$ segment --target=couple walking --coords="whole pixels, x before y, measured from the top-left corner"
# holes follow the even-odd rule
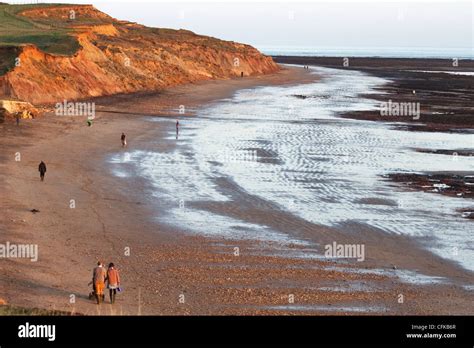
[[[112,305],[115,301],[115,296],[118,289],[120,292],[120,277],[118,271],[113,263],[109,263],[108,269],[106,270],[102,262],[98,260],[97,266],[93,269],[92,281],[94,292],[95,297],[97,301],[97,304],[100,304],[101,300],[103,301],[105,297],[104,292],[106,283],[109,290],[110,301]]]

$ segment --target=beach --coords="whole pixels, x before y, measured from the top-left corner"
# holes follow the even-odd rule
[[[279,56],[274,58],[277,62],[287,64],[301,64],[343,69],[362,71],[377,77],[390,79],[390,83],[380,88],[381,94],[372,97],[382,102],[387,101],[419,102],[421,107],[420,122],[415,122],[402,115],[380,115],[378,110],[371,112],[347,112],[342,117],[387,122],[399,122],[402,129],[437,132],[464,132],[474,126],[474,122],[472,118],[474,62],[472,59],[417,59],[399,58],[329,57],[299,57]]]
[[[280,124],[281,109],[275,109],[272,120],[252,119],[262,113],[255,105],[268,105],[265,101],[280,92],[294,99],[289,111],[297,126],[316,122],[320,139],[332,129],[333,116],[296,118],[306,112],[299,102],[309,95],[308,90],[336,72],[329,70],[309,71],[300,67],[286,66],[281,72],[260,77],[202,82],[169,88],[159,93],[120,95],[95,99],[97,116],[92,127],[86,127],[85,118],[48,115],[41,119],[23,120],[19,128],[11,121],[0,125],[1,167],[0,178],[2,190],[0,201],[3,218],[0,224],[1,240],[39,245],[38,262],[25,259],[4,259],[1,263],[0,297],[9,304],[93,315],[236,315],[247,314],[322,315],[373,314],[378,315],[473,314],[472,270],[464,263],[453,261],[453,257],[442,257],[425,245],[427,235],[386,232],[383,218],[369,226],[357,222],[357,215],[345,223],[327,219],[330,215],[359,214],[360,205],[384,207],[373,214],[390,214],[398,203],[368,194],[367,201],[339,208],[331,194],[340,188],[344,198],[346,185],[332,176],[288,178],[288,188],[299,180],[309,187],[328,189],[327,200],[313,221],[305,215],[315,211],[302,209],[297,214],[281,208],[283,200],[294,200],[270,189],[275,182],[260,166],[262,160],[276,166],[286,147],[277,156],[255,139],[269,130],[279,136],[293,129],[289,124]],[[118,265],[123,279],[123,291],[113,306],[107,303],[98,306],[87,298],[92,269],[98,259]],[[367,252],[364,261],[324,258],[324,246],[334,243],[363,244]],[[220,146],[242,134],[254,141],[230,153]],[[364,79],[369,87],[378,82],[356,72],[347,83],[342,72],[332,89]],[[457,228],[468,230],[471,221],[450,215],[447,221]],[[241,125],[232,118],[232,106],[240,103],[245,111]],[[37,167],[42,159],[48,166],[45,181],[40,183]],[[120,147],[121,132],[127,133],[128,145],[125,150]],[[266,189],[262,182],[268,182],[268,193],[252,190],[255,183]],[[327,173],[321,168],[307,168],[301,160],[302,171]],[[387,222],[399,227],[410,212],[403,212],[398,221]],[[367,155],[384,154],[369,151],[381,144],[367,143]],[[175,124],[178,117],[183,129],[175,140]],[[461,251],[469,260],[472,248],[469,243]],[[317,153],[310,163],[329,161]],[[328,149],[337,149],[337,139],[325,144]],[[334,167],[342,171],[353,164],[345,162]],[[339,128],[343,137],[349,137],[352,129]],[[457,202],[446,201],[448,208],[457,206]],[[303,145],[312,140],[302,134]],[[352,94],[341,101],[352,103]],[[262,231],[262,236],[255,237],[254,231]],[[369,130],[365,123],[355,126]],[[382,131],[374,127],[372,135]],[[175,152],[181,157],[169,159]],[[223,168],[213,177],[215,168]],[[362,103],[350,107],[363,108]],[[252,177],[262,178],[258,183]]]

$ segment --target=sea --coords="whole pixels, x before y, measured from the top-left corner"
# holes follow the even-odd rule
[[[299,244],[319,255],[324,251],[318,245],[318,228],[308,229],[308,225],[350,230],[356,236],[360,228],[412,238],[425,249],[474,272],[474,245],[472,220],[464,219],[458,210],[472,206],[472,200],[426,192],[407,190],[384,177],[390,173],[416,173],[443,171],[474,172],[474,160],[470,157],[418,152],[413,149],[474,149],[474,133],[456,134],[452,133],[407,131],[385,122],[374,122],[341,118],[341,113],[352,111],[376,110],[381,104],[370,97],[389,81],[359,71],[310,67],[310,72],[320,77],[318,82],[283,86],[264,86],[240,90],[232,96],[198,109],[195,116],[180,119],[181,130],[176,140],[175,118],[145,117],[150,126],[167,130],[166,139],[154,139],[142,147],[137,146],[112,154],[109,159],[113,174],[125,181],[131,175],[138,175],[153,184],[153,193],[158,209],[154,219],[186,233],[237,240],[242,239]],[[160,149],[159,142],[168,142],[174,146]]]
[[[474,59],[474,47],[453,48],[439,47],[320,47],[298,46],[282,46],[256,45],[255,47],[265,54],[273,56],[304,56],[327,57],[371,57],[394,58],[419,58],[468,59]]]

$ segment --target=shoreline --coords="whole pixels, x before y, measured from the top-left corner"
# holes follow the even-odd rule
[[[300,64],[342,69],[356,70],[389,80],[388,84],[378,89],[380,93],[367,95],[366,97],[383,103],[391,102],[412,103],[418,103],[421,111],[418,117],[396,116],[382,115],[380,110],[345,112],[339,115],[343,118],[388,123],[394,129],[403,131],[416,132],[474,134],[474,118],[472,114],[474,107],[474,59],[459,59],[454,67],[452,59],[428,58],[390,58],[368,57],[348,57],[348,66],[343,66],[344,57],[314,57],[274,56],[275,60],[280,63]],[[407,179],[412,179],[416,182],[409,183],[409,188],[420,192],[427,191],[426,187],[421,187],[437,173],[427,173],[418,175],[405,173],[392,173],[387,177],[397,184],[405,182],[403,187],[407,187]],[[453,156],[472,156],[472,151],[468,149],[444,148],[440,149],[416,149],[420,152],[442,153]],[[469,184],[460,182],[449,192],[459,197],[464,196]],[[456,182],[463,173],[451,172],[444,179],[448,182]],[[451,73],[467,72],[472,75],[455,75]],[[474,175],[473,171],[463,175]],[[447,194],[443,189],[440,194]]]
[[[410,58],[388,57],[359,57],[349,56],[345,57],[323,56],[301,56],[279,55],[273,55],[272,58],[276,61],[281,64],[316,65],[330,67],[343,67],[344,58],[349,58],[349,63],[348,68],[360,70],[361,69],[414,68],[426,68],[426,70],[435,70],[440,69],[447,70],[451,70],[453,60],[446,58]],[[470,71],[474,70],[474,58],[469,59],[465,58],[458,59],[459,70],[466,68]]]
[[[468,314],[472,311],[473,295],[454,283],[418,285],[400,282],[396,270],[379,272],[380,261],[374,255],[369,267],[326,260],[296,259],[283,256],[264,256],[261,251],[275,250],[264,243],[244,240],[239,241],[192,236],[152,221],[150,217],[158,212],[149,200],[150,184],[136,176],[125,183],[110,175],[110,167],[105,160],[108,154],[119,152],[118,137],[124,129],[130,137],[129,147],[133,149],[135,143],[147,144],[151,139],[163,140],[167,131],[172,129],[177,113],[170,117],[169,128],[154,128],[139,118],[119,109],[134,110],[133,115],[164,115],[181,104],[192,110],[229,97],[238,89],[269,85],[296,84],[314,81],[318,78],[299,68],[289,68],[283,72],[264,77],[228,80],[181,86],[156,94],[141,97],[139,105],[134,101],[135,95],[118,96],[97,100],[99,115],[90,129],[82,119],[71,117],[60,118],[49,116],[40,120],[24,121],[18,129],[11,122],[0,125],[3,136],[0,142],[5,151],[1,156],[3,170],[0,179],[7,193],[0,198],[1,209],[5,212],[5,223],[1,228],[11,241],[33,241],[40,246],[40,261],[32,265],[28,260],[3,260],[0,264],[5,283],[0,289],[0,296],[10,304],[51,309],[67,310],[85,314],[168,314],[174,315],[243,314]],[[98,307],[87,299],[90,271],[98,257],[120,265],[125,289],[114,308],[107,304]],[[400,250],[414,242],[410,238],[389,236],[375,232],[369,236],[373,243],[400,244]],[[435,269],[432,273],[451,274],[460,281],[470,274],[447,262],[441,269]],[[40,183],[36,175],[36,165],[41,159],[49,164],[45,183]],[[431,254],[425,251],[404,263],[414,263]],[[321,227],[316,230],[326,239],[335,231]],[[399,293],[406,294],[407,302],[402,305],[396,302]],[[11,153],[21,153],[22,161],[14,162]],[[455,298],[447,305],[443,302],[448,294]],[[428,259],[420,264],[425,270],[430,268]],[[76,208],[70,209],[70,199],[75,199]],[[130,256],[123,255],[126,248],[131,248]],[[288,302],[289,295],[294,295],[295,303]],[[76,303],[70,303],[70,295],[75,295]],[[239,256],[234,255],[236,246],[240,249]],[[172,148],[173,144],[164,142],[163,146]],[[38,209],[40,213],[32,214],[30,209]],[[184,304],[178,301],[181,295],[185,298]],[[433,254],[432,260],[440,261]]]
[[[360,71],[391,81],[387,85],[379,89],[381,93],[367,96],[382,103],[390,101],[408,103],[418,103],[422,109],[418,118],[403,116],[387,116],[378,111],[363,111],[343,113],[341,117],[362,120],[386,122],[394,122],[396,128],[411,131],[442,132],[454,132],[465,133],[467,128],[472,132],[474,121],[471,111],[474,106],[474,76],[450,74],[462,72],[474,73],[474,60],[457,60],[457,66],[453,66],[453,60],[445,59],[407,58],[366,58],[348,57],[347,66],[344,66],[344,57],[308,57],[274,56],[275,62],[289,64],[299,64]],[[443,70],[447,73],[439,73]]]

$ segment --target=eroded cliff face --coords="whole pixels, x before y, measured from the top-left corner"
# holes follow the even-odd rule
[[[0,95],[37,104],[50,104],[68,100],[82,99],[113,94],[156,90],[174,85],[209,79],[240,77],[242,72],[245,76],[272,73],[279,69],[278,65],[269,57],[263,55],[251,46],[198,35],[188,31],[150,28],[136,24],[113,19],[90,6],[59,6],[54,8],[34,9],[21,14],[26,17],[43,20],[65,21],[80,44],[80,49],[72,56],[51,55],[43,52],[33,45],[26,45],[19,49],[19,64],[0,78]],[[77,24],[67,16],[74,10],[76,18],[83,18],[81,22]]]

